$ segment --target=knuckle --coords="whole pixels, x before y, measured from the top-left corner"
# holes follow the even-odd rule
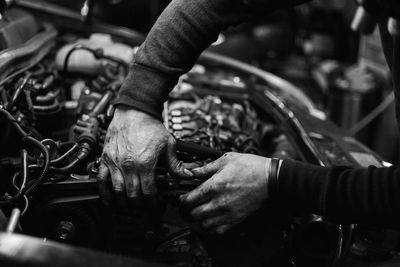
[[[229,201],[225,198],[223,198],[220,202],[218,206],[219,210],[225,212],[230,213],[232,210],[232,208]]]
[[[215,193],[222,192],[223,192],[226,186],[226,184],[222,179],[221,181],[220,176],[214,176],[209,180],[210,182],[209,186],[211,191]]]
[[[219,189],[217,185],[218,184],[211,184],[206,191],[205,189],[204,192],[204,193],[210,196],[210,195],[214,195],[214,194],[218,193]]]
[[[235,153],[233,152],[226,152],[225,154],[224,152],[224,157],[227,158],[232,158],[233,157]]]
[[[193,217],[194,218],[196,219],[201,218],[202,215],[206,213],[209,209],[209,207],[207,206],[200,206],[202,207],[195,208],[191,213]]]
[[[195,219],[196,219],[201,215],[201,211],[197,208],[191,211],[191,216]]]
[[[130,161],[134,162],[135,166],[139,169],[144,171],[145,170],[152,169],[152,166],[155,165],[155,164],[157,160],[156,156],[154,153],[146,152],[144,153],[137,157],[130,157],[133,159]]]
[[[122,156],[120,162],[120,166],[122,167],[126,166],[130,166],[133,165],[134,161],[135,162],[134,158],[127,156]]]
[[[213,226],[214,222],[215,221],[208,219],[210,220],[206,220],[202,222],[202,227],[205,228],[209,228]]]
[[[133,160],[133,159],[128,158],[128,159],[126,158],[119,163],[119,164],[122,169],[126,172],[126,171],[130,171],[134,169],[135,163]]]
[[[228,160],[230,156],[230,152],[227,152],[223,154],[222,159],[221,157],[222,162],[226,162],[226,160]]]
[[[227,230],[225,227],[221,227],[217,229],[216,232],[219,236],[220,235],[224,234]]]
[[[232,152],[226,152],[221,159],[223,164],[225,164],[229,162],[230,160],[231,162],[233,158],[234,159],[236,153]]]
[[[225,205],[226,204],[220,201],[219,201],[214,205],[214,209],[219,213],[221,213],[225,212],[226,209]]]
[[[215,180],[214,184],[216,188],[220,191],[225,191],[223,190],[227,189],[227,183],[221,179],[215,179]]]

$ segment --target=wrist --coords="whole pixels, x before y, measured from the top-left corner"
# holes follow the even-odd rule
[[[143,111],[133,108],[129,106],[122,105],[118,105],[115,110],[114,115],[114,117],[128,117],[129,119],[136,120],[134,119],[142,120],[146,119],[147,120],[155,120],[159,121],[157,119]]]

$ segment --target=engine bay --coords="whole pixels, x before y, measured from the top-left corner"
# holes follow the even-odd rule
[[[23,16],[36,23],[37,32],[18,44],[4,48],[0,55],[0,141],[0,206],[7,218],[16,207],[21,211],[21,219],[17,231],[23,234],[119,255],[151,260],[176,266],[256,266],[296,261],[296,266],[309,266],[310,262],[326,267],[338,261],[351,244],[350,238],[353,227],[333,224],[311,214],[300,215],[298,220],[279,210],[270,211],[268,216],[254,216],[226,235],[215,236],[204,233],[190,218],[187,212],[179,206],[178,197],[203,183],[199,180],[178,180],[168,174],[162,163],[156,168],[158,186],[160,194],[157,198],[139,202],[119,204],[118,199],[111,198],[111,203],[104,203],[99,197],[96,179],[106,132],[114,112],[113,101],[129,70],[129,66],[136,49],[127,42],[108,33],[80,34],[58,30],[51,24],[33,19],[29,13],[18,11]],[[295,160],[328,166],[337,163],[356,166],[360,163],[343,148],[347,143],[357,153],[370,153],[364,147],[349,139],[344,138],[337,141],[324,132],[305,130],[307,126],[327,123],[310,116],[301,104],[295,105],[295,101],[270,84],[263,83],[259,77],[215,60],[201,58],[196,66],[180,79],[164,108],[164,125],[178,141],[178,156],[189,166],[201,166],[229,151]],[[329,124],[326,131],[341,134]],[[302,117],[310,118],[304,124]],[[372,153],[372,160],[379,161]]]

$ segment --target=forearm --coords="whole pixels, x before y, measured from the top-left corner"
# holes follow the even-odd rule
[[[238,0],[174,0],[160,16],[136,55],[129,74],[120,91],[116,104],[129,106],[143,111],[160,118],[163,104],[180,76],[191,68],[201,53],[205,49],[217,38],[219,33],[229,26],[237,24],[250,18],[258,13],[266,14],[267,12],[301,3],[308,0],[250,0],[246,1]]]
[[[280,201],[293,212],[307,212],[322,215],[331,220],[340,223],[360,223],[384,227],[393,227],[398,228],[400,224],[400,173],[398,167],[382,168],[371,167],[367,168],[353,169],[342,167],[336,167],[326,168],[313,166],[291,161],[285,161],[282,165],[279,177],[279,187]]]

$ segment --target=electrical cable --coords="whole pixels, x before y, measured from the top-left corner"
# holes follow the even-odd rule
[[[17,132],[22,138],[28,136],[28,135],[22,128],[12,115],[6,110],[5,109],[0,107],[0,114],[4,116],[13,126]]]
[[[72,169],[82,160],[78,158],[75,158],[75,159],[68,164],[68,165],[61,167],[50,167],[50,171],[53,172],[62,174],[66,174],[72,171]]]
[[[28,73],[22,80],[12,96],[10,101],[8,102],[7,109],[9,112],[14,107],[15,103],[16,102],[23,91],[26,85],[29,80],[30,74]]]
[[[38,179],[30,186],[25,190],[24,194],[30,194],[37,189],[37,187],[43,183],[44,183],[45,179],[50,167],[50,157],[48,149],[40,142],[37,140],[29,136],[27,136],[24,141],[33,145],[43,154],[43,167]]]
[[[77,143],[74,141],[64,141],[66,142],[61,142],[57,145],[58,149],[65,149],[65,148],[74,146]]]
[[[22,178],[21,185],[19,186],[17,194],[15,196],[17,199],[22,195],[25,189],[26,184],[28,180],[29,171],[28,166],[28,155],[27,150],[23,149],[21,150],[22,166]],[[13,179],[13,185],[16,186],[16,184],[14,179],[20,175],[20,173],[18,173],[19,175],[14,176]]]
[[[0,204],[7,204],[12,203],[17,201],[24,195],[24,191],[26,187],[26,184],[28,180],[29,171],[28,164],[28,155],[27,150],[23,149],[21,151],[21,159],[22,171],[17,172],[13,175],[12,179],[12,183],[13,187],[17,192],[14,196],[9,197],[5,197],[4,200],[0,201]],[[17,184],[17,179],[22,176],[21,184],[19,187]]]
[[[79,145],[76,143],[74,143],[72,147],[66,152],[62,155],[56,159],[50,161],[51,164],[54,165],[58,164],[62,162],[66,159],[73,155],[75,153],[79,150]]]
[[[49,152],[45,146],[41,142],[34,138],[30,136],[23,130],[19,124],[14,118],[6,109],[0,108],[0,113],[13,125],[15,129],[22,139],[25,144],[30,144],[36,147],[43,155],[43,167],[39,177],[36,182],[32,184],[33,185],[21,191],[21,195],[30,193],[34,191],[40,184],[44,182],[50,166],[50,157]]]

